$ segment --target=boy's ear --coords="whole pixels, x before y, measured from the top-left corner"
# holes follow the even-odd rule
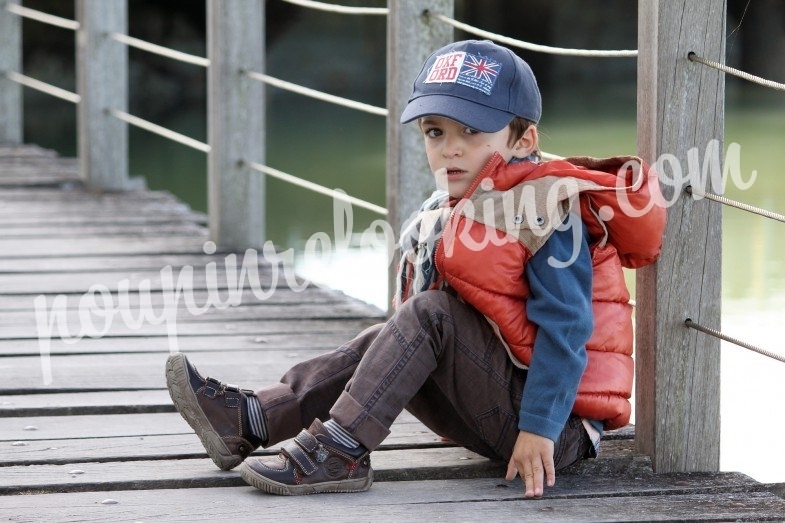
[[[530,125],[524,132],[522,136],[517,140],[513,147],[516,157],[521,158],[525,158],[538,149],[538,135],[536,125]]]

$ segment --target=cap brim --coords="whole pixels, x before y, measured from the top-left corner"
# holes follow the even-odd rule
[[[424,116],[433,115],[449,118],[478,131],[491,133],[500,131],[513,120],[514,114],[485,106],[480,104],[457,97],[439,94],[421,96],[409,102],[403,112],[400,121],[404,124]]]

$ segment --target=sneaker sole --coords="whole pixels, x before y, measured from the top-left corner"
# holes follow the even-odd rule
[[[209,421],[199,406],[197,399],[191,387],[185,361],[185,355],[181,353],[175,353],[168,358],[166,366],[166,373],[167,387],[171,398],[176,408],[200,439],[209,456],[221,470],[231,470],[244,461],[242,457],[232,453],[224,443],[219,435],[213,430]]]
[[[373,469],[369,469],[369,474],[366,478],[349,479],[330,482],[325,482],[309,485],[288,485],[274,481],[257,473],[246,464],[243,464],[240,470],[242,478],[250,485],[265,492],[276,495],[303,495],[323,493],[348,493],[361,492],[369,490],[373,482]]]

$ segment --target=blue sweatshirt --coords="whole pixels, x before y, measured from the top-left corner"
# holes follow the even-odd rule
[[[526,303],[527,318],[538,326],[531,360],[521,400],[518,428],[556,441],[570,415],[577,393],[578,386],[587,362],[585,345],[593,332],[592,287],[592,266],[585,225],[581,225],[580,249],[576,259],[568,267],[558,268],[549,264],[550,257],[563,264],[573,256],[573,228],[557,229],[528,262],[525,271],[531,293]]]

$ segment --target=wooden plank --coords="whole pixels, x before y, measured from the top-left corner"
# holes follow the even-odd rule
[[[130,238],[126,236],[113,236],[101,238],[83,238],[42,242],[36,239],[29,239],[17,238],[12,240],[0,239],[0,258],[13,258],[39,256],[46,257],[112,255],[145,254],[181,254],[186,253],[197,254],[201,253],[203,245],[208,236],[195,234],[187,237],[179,236],[172,237],[168,236],[150,237],[143,239]]]
[[[52,464],[3,467],[4,474],[0,478],[0,495],[40,492],[76,492],[80,491],[187,487],[230,486],[242,484],[236,472],[219,472],[209,459],[152,460],[85,462],[79,461],[62,465]],[[492,477],[500,480],[504,476],[505,464],[499,461],[489,460],[463,448],[439,445],[437,447],[378,450],[371,457],[377,481],[390,481],[430,479]],[[609,469],[621,477],[630,470],[631,458],[621,458],[617,460],[589,460],[561,473],[562,478],[573,473],[583,478],[606,475]],[[650,466],[647,459],[633,466],[633,477],[640,480]],[[607,464],[614,461],[620,462],[610,468]]]
[[[71,272],[83,272],[100,271],[104,272],[125,271],[133,272],[147,270],[160,270],[168,265],[178,269],[186,266],[203,267],[210,263],[215,263],[218,268],[225,269],[228,253],[219,253],[213,255],[199,254],[156,254],[133,256],[91,256],[68,258],[40,258],[36,257],[26,258],[0,259],[0,273],[21,273],[52,272],[56,273]],[[237,253],[236,258],[238,266],[242,266],[244,256]],[[260,266],[268,265],[264,258],[256,256]]]
[[[151,215],[130,214],[130,210],[128,214],[121,214],[117,213],[111,214],[104,213],[100,215],[77,215],[61,216],[46,214],[33,215],[29,214],[0,214],[0,227],[6,228],[23,227],[75,227],[94,224],[116,225],[120,224],[139,225],[154,225],[170,223],[192,223],[202,225],[207,224],[207,217],[202,214],[194,212],[186,213],[173,211],[161,212]]]
[[[291,332],[295,330],[315,332],[339,332],[352,331],[359,332],[380,319],[366,316],[334,317],[330,319],[326,313],[324,317],[305,319],[287,319],[256,322],[219,322],[215,321],[199,322],[183,322],[174,326],[173,334],[180,336],[262,335]],[[137,329],[128,327],[119,319],[112,324],[110,332],[102,337],[149,337],[154,336],[167,337],[169,333],[166,324],[154,325],[145,323]],[[0,330],[0,340],[25,339],[39,339],[39,333],[34,325],[24,326],[9,325]],[[79,334],[73,330],[68,333],[73,337]],[[52,334],[57,337],[57,330]]]
[[[284,521],[290,519],[295,505],[298,520],[307,521],[325,520],[325,514],[332,514],[329,520],[406,521],[497,521],[564,522],[668,520],[714,521],[725,520],[781,520],[782,501],[766,493],[754,493],[747,499],[740,493],[720,493],[677,495],[672,488],[665,494],[630,498],[623,495],[595,497],[591,493],[592,484],[578,485],[575,497],[556,496],[559,482],[544,499],[522,500],[518,483],[510,483],[494,478],[484,479],[377,482],[368,492],[348,495],[342,494],[298,497],[296,501],[287,497],[266,495],[250,487],[116,491],[0,497],[0,510],[20,521],[59,520],[110,521],[145,521],[164,518],[168,521],[192,521],[195,506],[201,519],[222,521],[228,518],[251,521],[259,520]]]
[[[164,369],[168,355],[164,353],[144,353],[140,354],[112,354],[63,356],[52,355],[49,362],[52,374],[52,384],[43,384],[42,361],[36,357],[10,357],[0,358],[0,376],[14,376],[14,380],[4,380],[0,385],[0,394],[25,394],[42,391],[57,392],[152,389],[165,388]],[[200,371],[227,382],[250,388],[255,388],[276,382],[291,366],[307,357],[307,353],[290,350],[273,350],[264,352],[193,353],[188,356]]]
[[[439,448],[377,451],[371,456],[377,483],[371,493],[402,479],[410,478],[406,484],[429,476],[428,483],[420,486],[427,491],[427,496],[397,496],[388,494],[387,504],[413,503],[417,504],[468,503],[475,501],[524,501],[520,481],[504,482],[502,463],[491,461],[459,448]],[[175,488],[185,486],[189,488],[244,485],[236,471],[219,472],[208,459],[107,463],[88,463],[10,467],[5,470],[16,479],[16,484],[0,478],[0,493],[37,492],[76,492],[94,490],[108,491],[124,489]],[[761,490],[762,486],[739,474],[689,474],[645,475],[618,474],[610,476],[582,473],[601,460],[589,460],[559,473],[556,485],[546,490],[546,497],[542,500],[561,506],[560,500],[615,498],[613,505],[636,504],[656,496],[662,496],[658,503],[667,504],[666,498],[676,501],[682,496],[690,496],[694,502],[699,496],[711,499],[735,498],[733,506],[739,508],[762,495],[770,507],[782,509],[785,501]],[[335,500],[335,496],[317,496],[325,502],[334,501],[346,503],[346,499]],[[464,478],[447,484],[439,484],[446,478]],[[669,513],[672,517],[690,513],[680,510]],[[699,508],[703,511],[712,510],[711,503]],[[286,499],[258,494],[262,498]],[[551,521],[560,518],[551,513]],[[126,476],[122,474],[123,467],[129,472]],[[473,478],[488,478],[482,482]]]
[[[41,492],[75,492],[95,490],[109,490],[182,487],[193,488],[212,486],[235,486],[244,484],[237,471],[224,472],[217,469],[210,459],[190,459],[186,460],[153,460],[71,464],[63,465],[39,465],[3,467],[3,473],[0,477],[0,495]],[[372,461],[376,475],[382,480],[421,479],[428,477],[499,477],[503,472],[502,462],[489,460],[460,447],[444,447],[397,450],[380,450],[374,453]],[[82,473],[71,473],[76,470]]]
[[[243,351],[289,350],[299,351],[325,351],[336,347],[355,336],[359,332],[348,329],[331,332],[309,332],[273,333],[261,336],[248,335],[242,336],[179,336],[178,345],[182,352],[221,351],[221,353]],[[105,354],[116,353],[169,352],[168,344],[159,337],[142,337],[126,338],[114,337],[92,338],[86,337],[70,345],[60,338],[52,338],[50,348],[50,354]],[[31,356],[36,357],[40,355],[40,344],[38,339],[13,339],[0,341],[0,356]]]
[[[0,467],[41,465],[73,465],[79,463],[89,463],[123,461],[199,459],[208,458],[204,448],[196,435],[192,433],[184,434],[144,436],[122,436],[107,438],[92,438],[44,440],[28,441],[22,447],[18,441],[11,445],[0,446]],[[382,445],[379,450],[389,450],[415,447],[422,448],[445,448],[453,446],[442,441],[422,425],[412,424],[408,426],[401,425],[395,430],[395,424],[392,432]],[[252,456],[277,455],[279,446],[273,446],[267,449],[257,449]]]
[[[142,215],[128,211],[124,213],[105,211],[87,215],[72,214],[65,216],[46,214],[32,215],[28,213],[22,215],[2,213],[0,204],[0,226],[5,227],[36,226],[62,227],[92,224],[134,224],[155,225],[163,223],[193,222],[203,225],[207,223],[206,215],[196,212],[179,212],[175,210],[169,210],[158,212],[152,215]]]
[[[135,436],[140,437],[177,434],[192,434],[192,430],[176,411],[160,413],[78,415],[74,416],[64,415],[4,419],[0,432],[0,442],[10,442],[21,441],[30,442],[46,440],[67,440],[81,438],[110,438]],[[417,425],[417,429],[409,429],[407,433],[412,433],[416,430],[424,430],[423,426],[409,413],[404,411],[395,423],[405,426]]]
[[[76,416],[81,415],[174,412],[174,407],[167,391],[160,388],[160,390],[85,392],[41,394],[12,394],[0,396],[0,418],[17,417]]]
[[[0,143],[0,162],[7,161],[16,158],[27,159],[46,158],[52,158],[57,157],[55,150],[44,148],[34,144],[26,144]]]
[[[341,292],[326,288],[321,288],[315,285],[310,285],[301,291],[290,290],[287,286],[283,285],[276,288],[274,293],[262,301],[256,297],[250,288],[244,289],[238,296],[242,304],[264,303],[266,304],[331,303],[347,302],[347,296]],[[40,295],[44,295],[50,312],[54,304],[56,295],[45,293],[35,294],[21,293],[10,295],[0,294],[0,311],[6,312],[15,311],[30,311],[35,310],[34,302],[36,297]],[[78,309],[83,294],[74,293],[72,294],[62,294],[57,310],[61,308],[70,309]],[[149,298],[149,304],[155,309],[159,309],[165,303],[163,291],[150,291]],[[194,301],[197,305],[206,303],[209,296],[209,291],[196,289],[192,293]],[[128,292],[128,305],[134,310],[139,310],[140,294],[136,292]],[[118,303],[117,294],[112,294],[113,300]],[[225,300],[227,295],[223,294],[220,299]],[[185,305],[181,299],[180,304]]]
[[[89,191],[82,187],[76,186],[68,189],[39,187],[33,188],[18,188],[6,187],[0,188],[0,201],[13,205],[18,205],[24,202],[32,203],[37,208],[43,209],[42,202],[49,202],[57,205],[61,202],[73,202],[77,201],[87,203],[99,201],[106,202],[151,202],[168,203],[177,208],[188,207],[185,203],[174,196],[171,192],[164,190],[134,190],[119,192],[110,192],[100,193]],[[36,165],[36,159],[22,158],[18,160],[20,166],[30,167]],[[74,158],[56,158],[56,162],[61,162],[78,167],[78,160]],[[7,161],[0,155],[0,170],[8,167]],[[45,166],[53,160],[38,160]]]
[[[0,466],[43,464],[64,464],[81,462],[134,461],[145,459],[190,459],[207,457],[198,439],[176,412],[170,414],[81,415],[51,416],[5,420],[10,427],[0,438]],[[455,445],[451,442],[445,441],[431,431],[405,410],[391,427],[391,432],[380,448],[389,449],[416,447],[421,448],[439,448]],[[618,461],[624,458],[625,467],[634,457],[634,443],[630,440],[609,440],[603,442],[599,461]],[[54,427],[62,427],[62,434],[58,433],[54,439],[36,437],[39,430],[47,430],[52,431]],[[259,449],[255,455],[269,454],[276,451]],[[105,423],[112,423],[114,427],[104,427]],[[2,438],[20,435],[6,441]],[[40,428],[37,430],[24,430],[30,427]],[[166,391],[159,391],[168,397]]]
[[[0,441],[5,442],[51,440],[66,440],[80,438],[106,438],[176,434],[188,434],[193,432],[177,412],[168,412],[167,413],[113,414],[71,416],[53,416],[4,419],[0,430]]]
[[[30,189],[38,187],[51,189],[58,188],[60,184],[80,187],[81,183],[78,172],[78,163],[56,161],[58,162],[48,162],[40,166],[31,166],[26,163],[15,165],[13,163],[0,165],[0,186],[3,190],[14,189]]]
[[[651,455],[658,471],[718,470],[720,461],[720,340],[686,328],[684,323],[687,318],[713,328],[720,327],[722,206],[686,197],[683,186],[696,181],[688,179],[688,150],[695,148],[702,163],[709,141],[723,139],[724,103],[724,76],[719,72],[688,60],[688,52],[695,52],[712,60],[724,62],[726,1],[662,2],[647,0],[640,3],[639,17],[638,104],[638,140],[640,157],[651,163],[667,153],[677,165],[666,162],[668,172],[661,172],[664,199],[670,203],[661,258],[656,263],[637,272],[636,409],[639,451]],[[678,167],[682,178],[674,180],[674,170]]]
[[[139,237],[167,235],[188,235],[194,233],[204,234],[204,228],[201,224],[190,221],[171,223],[157,223],[154,229],[145,224],[140,225],[126,224],[119,225],[105,224],[91,225],[42,227],[37,225],[33,227],[3,227],[0,231],[0,238],[4,239],[21,238],[36,238],[40,241],[52,238],[63,238],[89,236],[93,237],[125,235]]]
[[[49,294],[86,293],[94,284],[104,287],[111,291],[117,291],[119,282],[127,282],[127,291],[138,291],[142,282],[149,282],[150,291],[159,291],[163,289],[163,277],[167,278],[167,289],[171,289],[180,282],[184,289],[209,289],[209,273],[205,265],[189,267],[185,272],[182,268],[164,266],[157,270],[142,270],[125,273],[114,271],[95,271],[58,273],[0,274],[0,294]],[[275,284],[274,289],[278,287],[279,280],[282,287],[286,285],[284,268],[276,265],[274,271],[271,265],[263,260],[257,265],[252,265],[246,268],[254,276],[258,275],[262,290],[267,291],[270,285]],[[227,270],[237,278],[242,270],[239,266],[234,272],[221,264],[216,266],[214,272],[217,289],[227,289],[226,277]],[[249,286],[249,275],[245,275],[244,286]],[[292,273],[294,269],[288,268],[288,272]]]
[[[2,204],[2,216],[8,216],[14,213],[23,212],[33,215],[56,215],[61,214],[68,215],[89,214],[93,212],[102,212],[110,214],[131,214],[135,209],[138,213],[159,211],[172,213],[177,212],[184,214],[191,212],[190,207],[185,203],[167,199],[142,197],[144,193],[130,192],[131,197],[125,198],[96,196],[92,198],[68,198],[45,200],[19,201],[12,198]],[[134,198],[134,194],[140,194]]]
[[[25,174],[21,174],[17,176],[12,176],[8,175],[0,177],[0,186],[24,187],[27,186],[40,186],[57,187],[65,184],[78,183],[82,183],[78,173],[69,171],[67,172],[35,173]]]
[[[120,431],[110,436],[92,435],[92,429],[100,426],[100,419],[95,420],[88,416],[77,416],[85,422],[80,426],[69,423],[65,424],[66,436],[55,439],[24,439],[0,444],[0,467],[29,465],[151,460],[207,458],[206,453],[198,438],[176,413],[172,413],[172,428],[181,430],[170,434],[141,432],[134,434],[135,427],[127,436]],[[388,450],[398,448],[438,448],[455,446],[442,440],[407,413],[392,425],[391,433],[380,448]],[[133,421],[140,420],[148,430],[161,431],[165,429],[149,425],[146,415],[135,414],[122,417],[109,415],[108,422],[120,421],[125,428]],[[39,419],[43,423],[55,424],[68,421],[67,417]],[[277,446],[266,449],[258,449],[254,455],[277,454]]]
[[[7,143],[0,156],[0,166],[54,165],[59,164],[78,165],[78,158],[70,157],[61,157],[53,149],[45,149],[33,144],[20,144],[15,150],[13,145],[9,147]]]
[[[95,222],[100,222],[95,216],[113,216],[132,217],[136,210],[137,216],[142,212],[157,212],[179,216],[200,215],[191,210],[186,204],[179,202],[157,199],[130,198],[122,200],[96,197],[92,199],[54,200],[36,200],[32,201],[20,200],[9,197],[8,201],[3,201],[0,216],[3,220],[23,216],[39,218],[50,218],[57,215],[86,218],[91,216]]]
[[[348,301],[325,304],[298,304],[294,303],[269,305],[262,301],[251,305],[240,305],[223,309],[210,307],[202,313],[194,314],[181,303],[176,312],[172,310],[169,317],[175,319],[177,323],[217,321],[222,322],[261,321],[314,318],[367,318],[374,314],[380,322],[383,318],[381,310],[365,303]],[[38,325],[36,313],[31,310],[21,312],[7,312],[0,316],[0,327],[11,326],[18,328]],[[74,309],[70,309],[56,315],[59,323],[65,321],[69,332],[75,334],[81,331],[84,324],[80,321],[81,311]],[[101,311],[112,310],[114,315],[113,326],[116,322],[122,329],[127,328],[119,311],[129,311],[134,318],[140,318],[142,313],[137,309],[120,308],[116,305],[106,308],[101,304]],[[91,319],[98,330],[103,328],[104,317],[96,315]],[[144,311],[160,318],[164,309],[145,307]],[[115,331],[111,328],[106,332],[110,335]]]

